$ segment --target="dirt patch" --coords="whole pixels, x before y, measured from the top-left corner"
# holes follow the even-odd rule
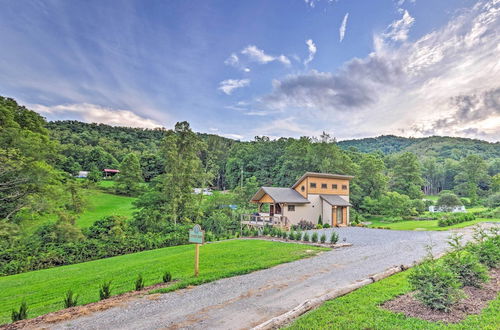
[[[127,292],[104,300],[79,306],[68,308],[47,314],[31,319],[24,320],[9,324],[0,325],[0,329],[4,330],[5,329],[11,330],[16,329],[42,329],[47,327],[47,324],[55,323],[91,314],[95,312],[106,310],[117,306],[121,306],[133,298],[135,298],[146,295],[153,290],[168,287],[176,282],[171,282],[169,283],[161,283],[146,287],[143,290]],[[159,298],[159,294],[152,294],[150,299],[154,300]]]
[[[494,269],[489,272],[490,280],[480,288],[468,287],[463,288],[466,297],[460,301],[447,312],[437,311],[431,309],[425,306],[414,298],[414,292],[411,292],[384,303],[381,307],[394,312],[401,312],[410,317],[414,317],[429,321],[435,322],[440,321],[448,323],[456,323],[461,321],[471,314],[479,314],[488,304],[493,299],[495,299],[500,291],[500,269]]]

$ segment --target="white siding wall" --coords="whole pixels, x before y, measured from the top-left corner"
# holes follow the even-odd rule
[[[332,206],[328,203],[326,201],[322,200],[322,206],[323,214],[322,218],[323,220],[323,224],[329,223],[327,224],[332,225]]]
[[[319,215],[322,214],[322,201],[319,195],[314,195],[310,194],[308,200],[311,202],[307,204],[299,204],[295,205],[295,211],[288,211],[288,207],[289,206],[285,205],[283,213],[289,220],[292,225],[297,223],[302,220],[310,221],[317,225]]]

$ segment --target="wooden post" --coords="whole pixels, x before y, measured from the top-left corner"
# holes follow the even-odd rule
[[[199,248],[200,244],[195,244],[195,276],[196,278],[199,274]]]

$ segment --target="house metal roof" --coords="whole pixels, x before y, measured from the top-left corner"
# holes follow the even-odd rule
[[[310,201],[302,196],[302,195],[293,189],[289,188],[271,187],[261,187],[257,193],[252,197],[251,201],[256,202],[260,200],[266,193],[273,199],[275,203],[303,204],[310,203]]]
[[[352,206],[352,205],[341,197],[337,195],[320,195],[320,198],[324,200],[328,203],[333,206]]]
[[[354,176],[346,175],[334,174],[324,173],[310,172],[306,172],[305,174],[300,177],[292,187],[292,189],[298,186],[301,181],[302,181],[307,177],[315,177],[326,178],[343,179],[350,180],[354,178]]]

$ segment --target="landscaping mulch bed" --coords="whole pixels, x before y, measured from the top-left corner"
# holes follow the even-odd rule
[[[435,322],[440,321],[448,323],[456,323],[461,321],[471,314],[478,314],[488,305],[489,301],[495,299],[500,291],[500,269],[497,268],[490,271],[489,274],[490,280],[480,288],[468,287],[463,288],[466,298],[462,299],[447,312],[433,310],[419,302],[413,296],[415,292],[411,292],[384,303],[382,307],[393,312],[400,312],[409,317],[414,317],[429,321]]]
[[[239,239],[245,239],[266,240],[275,242],[290,243],[306,245],[318,247],[333,248],[331,249],[335,248],[348,247],[353,245],[350,243],[338,243],[334,244],[326,243],[316,243],[303,241],[293,240],[283,239],[274,237],[258,236],[256,237],[242,237]]]
[[[23,320],[8,324],[0,325],[0,329],[4,330],[25,329],[45,329],[47,324],[63,321],[90,314],[98,311],[102,311],[110,308],[122,305],[131,299],[134,298],[146,295],[153,290],[167,287],[177,282],[175,281],[167,283],[160,283],[146,287],[143,290],[126,292],[103,300],[83,305],[81,305],[53,312],[30,319]],[[154,300],[158,298],[158,294],[153,294],[147,297]]]

